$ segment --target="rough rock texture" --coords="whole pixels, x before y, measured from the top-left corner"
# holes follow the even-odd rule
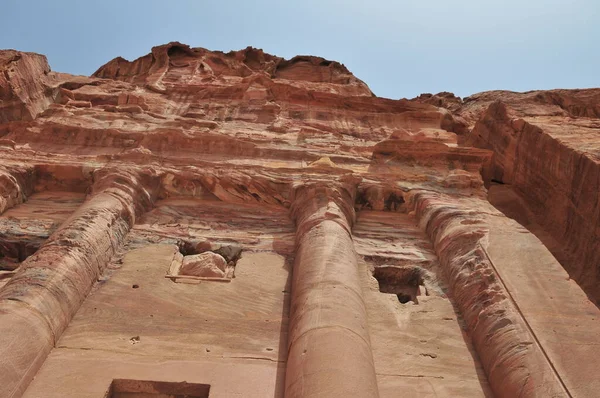
[[[468,98],[458,112],[474,126],[466,138],[466,143],[494,151],[491,179],[511,186],[525,201],[535,219],[561,246],[557,255],[572,278],[576,280],[596,303],[600,303],[600,203],[600,89],[584,90],[559,90],[523,93],[497,92],[481,93]]]
[[[23,120],[32,120],[53,102],[52,94],[54,90],[52,86],[53,76],[49,76],[50,68],[45,57],[34,53],[27,53],[10,50],[0,53],[0,99],[1,103],[0,110],[0,122]]]
[[[225,277],[225,271],[227,264],[224,258],[218,254],[209,252],[196,255],[184,256],[182,266],[180,271],[180,275],[221,278]]]
[[[528,93],[488,92],[461,99],[450,93],[426,94],[412,100],[379,99],[341,63],[300,55],[288,61],[253,48],[224,53],[172,43],[153,48],[150,54],[133,61],[115,58],[89,77],[51,72],[43,56],[10,50],[0,52],[0,283],[0,356],[0,397],[99,397],[116,385],[141,394],[154,384],[166,389],[183,381],[213,397],[396,397],[401,390],[408,396],[515,397],[595,397],[600,386],[595,370],[600,356],[600,309],[585,295],[598,299],[600,233],[598,156],[600,100],[599,90],[562,90]],[[197,278],[186,284],[168,274],[176,267],[179,279]]]

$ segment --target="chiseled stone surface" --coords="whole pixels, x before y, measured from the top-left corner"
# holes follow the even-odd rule
[[[400,395],[426,397],[595,397],[600,387],[596,370],[600,364],[600,311],[598,307],[600,268],[600,168],[600,89],[521,93],[488,92],[461,99],[450,93],[425,94],[409,101],[378,98],[341,63],[310,56],[283,59],[253,48],[226,53],[171,42],[132,62],[116,57],[89,77],[52,72],[44,56],[12,50],[0,51],[0,339],[0,397],[99,397],[106,393],[113,379],[210,384],[210,397],[395,397]],[[220,261],[198,271],[191,262],[201,256]],[[174,263],[182,267],[176,284],[168,275]]]
[[[109,278],[89,296],[26,393],[24,397],[102,397],[113,379],[127,379],[195,382],[211,385],[211,397],[260,397],[282,395],[285,370],[288,294],[283,293],[289,285],[290,270],[283,255],[263,252],[247,254],[238,261],[235,280],[230,283],[208,283],[197,285],[175,283],[163,277],[178,246],[165,244],[151,244],[128,252]]]

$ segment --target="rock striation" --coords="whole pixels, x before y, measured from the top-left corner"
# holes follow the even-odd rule
[[[558,90],[520,94],[501,92],[492,92],[474,96],[461,111],[479,115],[466,141],[478,147],[494,150],[492,179],[497,182],[510,185],[526,202],[536,221],[559,245],[558,255],[571,277],[578,282],[596,304],[600,304],[600,208],[598,200],[600,189],[600,156],[598,140],[600,132],[600,90]]]
[[[600,386],[596,373],[600,331],[600,213],[599,198],[600,90],[558,90],[526,93],[488,92],[461,99],[450,93],[426,94],[411,100],[378,98],[342,64],[309,55],[286,60],[253,48],[226,53],[172,43],[152,48],[151,53],[131,62],[117,57],[88,77],[52,72],[44,56],[11,50],[0,51],[0,337],[0,397],[116,397],[143,394],[206,396],[364,397],[427,396],[505,397],[594,397]]]

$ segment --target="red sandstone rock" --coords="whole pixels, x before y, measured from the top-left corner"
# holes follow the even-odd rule
[[[467,139],[472,145],[494,150],[491,179],[511,186],[526,202],[536,220],[560,245],[556,254],[573,279],[577,281],[596,303],[600,305],[600,228],[600,207],[598,201],[600,182],[600,156],[598,152],[600,132],[600,89],[587,90],[559,90],[521,94],[501,92],[492,92],[474,96],[468,101],[460,112],[467,114],[478,112],[479,117]]]
[[[51,85],[52,78],[48,76],[50,72],[50,68],[45,57],[34,53],[27,53],[10,50],[5,50],[0,53],[0,123],[15,120],[32,120],[53,102]]]
[[[183,257],[183,263],[180,271],[180,275],[204,277],[224,278],[227,265],[226,260],[218,254],[210,252],[206,252],[198,255],[191,255]]]
[[[600,387],[594,366],[599,356],[600,312],[550,253],[549,248],[589,296],[596,299],[600,245],[598,193],[599,90],[558,90],[526,93],[488,92],[461,99],[450,93],[426,94],[412,100],[379,99],[341,64],[316,57],[299,56],[287,61],[254,48],[224,53],[172,43],[152,48],[152,53],[131,62],[117,57],[88,78],[52,72],[43,56],[8,50],[0,53],[0,255],[0,337],[0,386],[0,397],[100,396],[121,393],[176,393],[169,382],[199,383],[194,391],[210,391],[211,396],[361,397],[430,396],[594,396]],[[489,204],[486,186],[501,181],[504,188],[490,190],[489,200],[539,236],[541,240]],[[195,284],[171,283],[179,279],[194,278]]]

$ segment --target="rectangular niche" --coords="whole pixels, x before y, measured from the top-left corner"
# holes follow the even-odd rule
[[[196,284],[202,281],[229,282],[234,278],[235,266],[241,255],[242,250],[240,246],[235,244],[225,244],[211,243],[204,241],[199,242],[189,241],[179,241],[179,252],[175,255],[166,277],[175,282]]]
[[[418,297],[430,294],[425,286],[426,272],[423,268],[416,266],[379,266],[374,269],[373,276],[378,280],[380,293],[395,294],[402,305],[408,303],[419,304]]]
[[[30,237],[20,237],[14,238],[10,237],[6,237],[0,234],[0,271],[8,272],[9,271],[15,271],[24,260],[36,252],[45,240],[44,238]]]
[[[7,237],[0,233],[0,287],[6,284],[20,266],[21,262],[37,251],[45,239],[35,239],[35,237],[31,237],[27,240],[21,236],[23,240]]]
[[[150,381],[126,379],[114,379],[111,384],[104,398],[209,398],[210,385],[206,384],[179,382]]]

